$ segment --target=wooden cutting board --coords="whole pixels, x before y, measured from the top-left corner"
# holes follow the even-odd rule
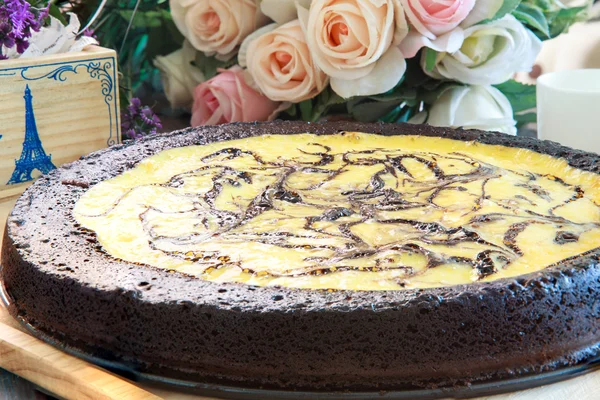
[[[159,400],[217,400],[219,399],[186,394],[155,387],[146,383],[132,382],[120,376],[63,352],[31,336],[8,313],[4,307],[0,307],[0,367],[26,379],[58,397],[70,400]],[[600,396],[600,370],[567,381],[509,394],[479,398],[474,400],[535,400],[539,399],[550,400],[597,400]],[[16,201],[16,197],[0,199],[0,244],[2,240],[6,218]]]

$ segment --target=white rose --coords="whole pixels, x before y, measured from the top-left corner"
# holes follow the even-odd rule
[[[195,57],[196,50],[191,45],[188,41],[184,41],[183,48],[180,49],[166,56],[159,56],[155,58],[154,65],[161,71],[161,77],[165,94],[170,103],[173,108],[184,107],[182,108],[190,107],[193,101],[193,94],[194,88],[205,80],[204,76],[200,70],[191,64]]]
[[[491,86],[457,86],[446,89],[435,102],[429,111],[427,123],[434,126],[444,126],[456,128],[461,127],[467,129],[477,129],[502,132],[512,135],[516,135],[516,123],[513,118],[513,110],[507,98],[497,89]]]
[[[313,0],[308,11],[305,7],[298,6],[298,16],[306,36],[306,40],[314,61],[331,79],[331,87],[339,95],[345,98],[362,95],[372,95],[385,92],[393,88],[400,80],[404,74],[406,65],[403,54],[395,44],[399,44],[409,31],[400,0]]]
[[[473,26],[464,30],[465,39],[460,48],[455,53],[440,53],[435,67],[430,71],[425,70],[425,57],[420,61],[427,74],[437,79],[444,78],[474,85],[487,85],[498,84],[506,81],[517,72],[530,71],[543,44],[531,31],[526,28],[512,15],[507,15],[501,19],[485,24]]]
[[[236,49],[247,36],[269,20],[261,13],[259,5],[260,0],[170,0],[171,15],[177,27],[195,48],[210,55],[216,53],[227,58],[233,55]]]
[[[312,0],[262,0],[260,5],[261,7],[262,13],[270,18],[278,24],[282,24],[289,22],[298,18],[296,3],[305,8],[309,8]]]

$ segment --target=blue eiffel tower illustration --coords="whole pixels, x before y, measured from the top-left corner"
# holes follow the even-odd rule
[[[25,132],[25,138],[21,155],[19,160],[15,160],[16,168],[7,184],[16,184],[32,180],[32,172],[36,169],[45,174],[56,168],[51,161],[51,155],[47,155],[44,150],[38,133],[33,108],[31,91],[28,85],[26,85],[24,98],[26,107],[25,118],[26,127]]]

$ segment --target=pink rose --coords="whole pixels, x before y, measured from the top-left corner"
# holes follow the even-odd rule
[[[463,32],[459,25],[466,18],[475,5],[475,0],[401,0],[408,19],[413,28],[400,46],[401,51],[408,58],[415,56],[419,49],[426,46],[438,51],[453,52],[457,50],[464,37]]]
[[[268,120],[278,107],[279,103],[270,100],[247,85],[243,77],[243,69],[237,65],[229,69],[221,71],[218,75],[199,85],[195,88],[191,122],[191,126],[212,125],[234,122],[247,122]]]
[[[434,39],[439,36],[452,30],[462,22],[473,8],[475,4],[475,0],[402,0],[405,11],[410,23],[422,35],[430,39]]]

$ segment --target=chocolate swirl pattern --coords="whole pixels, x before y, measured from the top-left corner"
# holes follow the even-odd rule
[[[424,137],[384,137],[354,132],[327,136],[303,135],[260,137],[166,151],[148,159],[120,176],[95,186],[78,202],[74,214],[82,225],[95,231],[105,250],[114,257],[181,272],[209,280],[308,288],[376,290],[450,285],[517,275],[534,271],[595,248],[600,238],[597,176],[570,168],[563,161],[529,151]]]

